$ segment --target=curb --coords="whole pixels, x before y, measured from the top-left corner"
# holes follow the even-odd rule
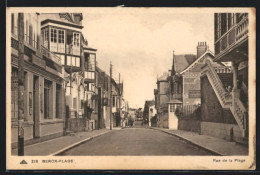
[[[200,148],[214,154],[221,156],[226,156],[209,148],[204,147],[190,140],[176,134],[170,132],[166,132],[168,131],[153,128],[149,128],[152,129],[157,130],[168,134],[171,135],[172,135],[187,142]]]
[[[67,150],[77,146],[78,145],[79,145],[90,140],[92,140],[92,139],[105,134],[111,131],[109,130],[110,131],[106,131],[90,137],[77,142],[68,146],[64,148],[49,155],[50,156],[55,156],[61,153],[66,151]]]

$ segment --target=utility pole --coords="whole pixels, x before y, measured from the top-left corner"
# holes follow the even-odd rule
[[[110,62],[110,130],[112,130],[112,123],[113,125],[112,120],[112,100],[113,102],[112,97],[112,65]]]
[[[120,72],[119,74],[119,114],[120,120],[120,124],[122,127],[122,123],[121,112],[121,91],[120,78]]]
[[[18,17],[18,61],[18,156],[24,156],[24,130],[23,126],[24,120],[24,14],[19,12]]]

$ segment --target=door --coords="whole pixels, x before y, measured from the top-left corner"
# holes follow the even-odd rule
[[[39,78],[38,76],[34,76],[33,89],[33,124],[34,122],[33,127],[33,137],[36,138],[40,136],[39,129],[39,118],[40,114],[39,116],[40,108],[39,91]]]

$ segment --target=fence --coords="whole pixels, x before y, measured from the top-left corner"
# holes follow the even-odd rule
[[[97,122],[94,121],[96,120],[90,120],[84,117],[82,118],[71,118],[67,119],[67,128],[69,131],[76,132],[87,131],[91,130],[89,131],[96,129],[96,126],[95,126]]]
[[[181,111],[179,116],[178,125],[178,129],[183,130],[195,132],[200,132],[200,127],[201,109],[200,104],[196,105],[184,105],[180,111]]]
[[[180,115],[178,115],[182,118],[186,118],[199,119],[200,117],[200,104],[196,105],[184,105],[180,111],[181,111]]]

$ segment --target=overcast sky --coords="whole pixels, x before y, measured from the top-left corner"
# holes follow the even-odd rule
[[[98,49],[97,54],[97,61],[99,67],[109,74],[109,65],[111,60],[113,67],[113,78],[118,82],[118,73],[121,72],[121,79],[124,83],[124,97],[129,103],[130,107],[144,107],[145,100],[150,100],[154,99],[153,89],[156,88],[156,83],[157,75],[159,76],[170,69],[172,64],[172,52],[175,51],[175,54],[196,54],[196,47],[199,42],[207,42],[210,50],[214,52],[214,24],[213,13],[203,13],[203,9],[198,13],[176,11],[167,9],[168,11],[161,8],[153,9],[141,8],[137,9],[129,8],[123,8],[105,9],[87,9],[83,14],[83,35],[87,38],[89,46]]]

